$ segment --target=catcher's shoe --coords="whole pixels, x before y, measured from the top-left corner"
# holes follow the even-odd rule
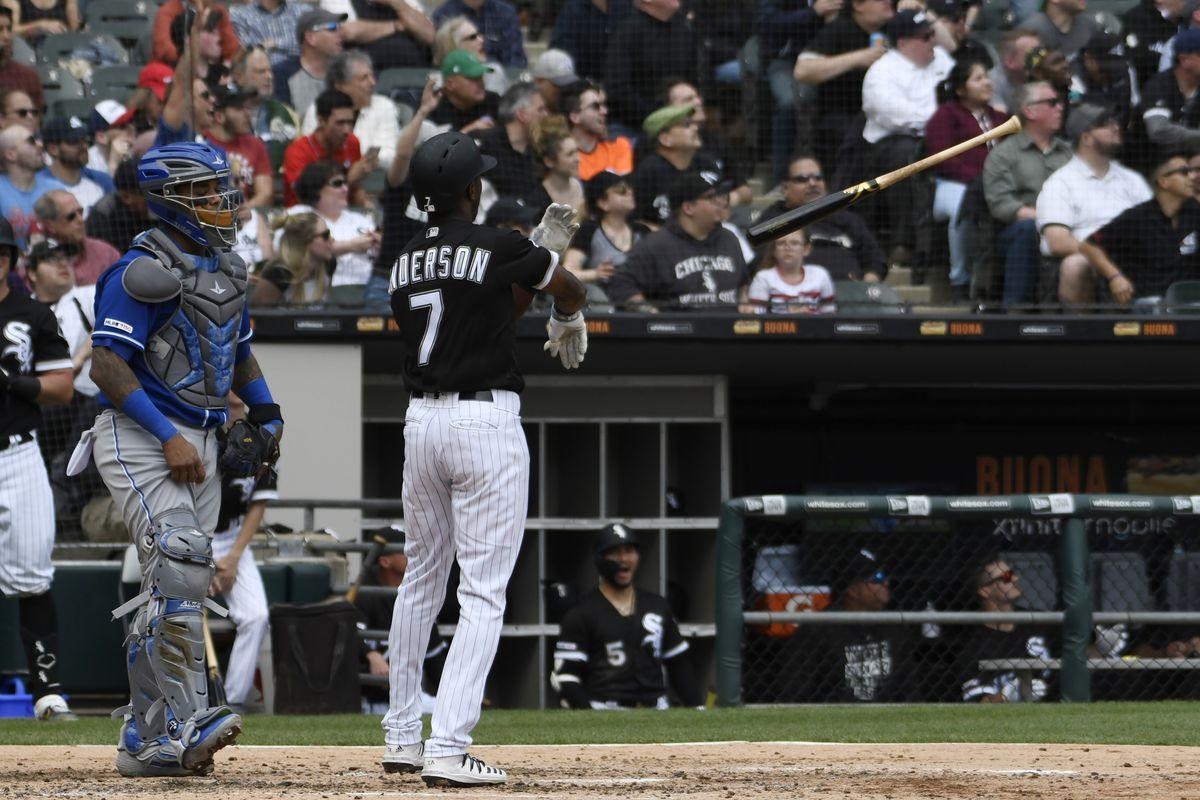
[[[207,767],[211,772],[213,755],[216,751],[234,743],[242,728],[242,718],[227,706],[217,706],[195,714],[186,723],[180,736],[180,742],[185,746],[181,761],[183,766],[194,771]]]
[[[501,769],[487,765],[483,761],[467,754],[446,757],[426,757],[421,777],[429,787],[467,787],[493,785],[505,783],[507,779],[506,773]]]
[[[78,717],[71,711],[64,698],[57,694],[49,694],[38,699],[34,706],[34,715],[36,719],[44,721],[77,721]]]
[[[422,770],[425,763],[424,754],[424,742],[419,742],[413,745],[387,746],[381,762],[385,773],[414,773]]]
[[[166,736],[153,740],[145,740],[140,737],[133,717],[126,716],[118,741],[116,765],[119,773],[125,777],[178,777],[196,775],[205,775],[212,771],[211,758],[203,769],[188,769],[181,764],[182,749],[178,741]]]

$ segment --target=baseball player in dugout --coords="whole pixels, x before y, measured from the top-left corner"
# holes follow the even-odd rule
[[[130,248],[97,282],[92,377],[100,390],[101,413],[77,445],[67,472],[80,471],[91,454],[136,545],[142,571],[142,593],[113,611],[114,618],[134,613],[126,645],[131,704],[119,710],[124,720],[117,748],[117,768],[123,776],[185,776],[211,773],[215,751],[235,741],[243,720],[226,705],[211,707],[207,695],[202,620],[203,607],[223,616],[226,611],[206,596],[215,570],[210,539],[218,523],[222,471],[232,476],[261,477],[276,461],[283,418],[252,353],[250,319],[245,298],[247,272],[241,258],[231,252],[240,195],[224,155],[207,144],[188,142],[153,147],[139,161],[138,184],[159,224],[136,237]],[[247,418],[231,426],[227,445],[218,459],[218,428],[226,422],[231,389],[247,406]]]
[[[578,368],[587,351],[583,285],[558,262],[578,227],[571,206],[552,203],[530,237],[473,224],[479,208],[483,174],[496,165],[468,136],[456,131],[433,136],[419,148],[410,164],[415,202],[430,215],[428,223],[401,251],[393,267],[390,284],[391,303],[405,350],[403,376],[410,398],[406,413],[402,500],[406,525],[408,569],[398,590],[390,634],[390,708],[383,721],[386,746],[383,763],[386,772],[417,772],[431,786],[478,786],[505,783],[507,773],[470,755],[471,733],[480,716],[485,682],[497,649],[506,602],[506,589],[521,546],[528,502],[529,453],[520,418],[520,395],[525,383],[515,359],[515,322],[539,290],[554,297],[544,349],[567,369]],[[430,738],[423,742],[420,709],[421,667],[454,559],[460,564],[459,617],[437,692]]]
[[[690,660],[686,655],[688,648],[666,598],[635,586],[641,551],[636,533],[622,524],[610,524],[599,532],[594,543],[595,564],[600,577],[599,585],[564,616],[556,646],[551,684],[560,695],[562,706],[575,709],[669,708],[664,666],[672,687],[683,705],[700,708],[705,704]]]
[[[0,592],[7,598],[17,598],[20,634],[26,655],[36,718],[44,720],[74,720],[57,679],[58,644],[56,610],[50,591],[54,571],[51,561],[55,532],[54,506],[51,488],[35,436],[41,421],[40,405],[66,405],[73,397],[73,369],[67,343],[61,335],[53,312],[44,304],[11,289],[8,280],[19,253],[12,228],[6,220],[0,219],[0,328],[4,337],[0,358],[0,506],[6,519],[0,534]]]

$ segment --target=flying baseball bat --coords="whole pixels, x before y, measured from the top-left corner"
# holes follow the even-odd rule
[[[369,570],[371,565],[375,563],[388,543],[382,536],[376,535],[373,539],[372,545],[363,558],[359,573],[356,580],[347,593],[346,597],[347,601],[353,604],[356,599],[359,589]]]
[[[225,692],[223,678],[221,673],[216,650],[207,619],[207,613],[203,617],[203,632],[208,681],[210,685],[211,699],[211,706],[219,706],[228,704]]]
[[[748,230],[748,237],[751,243],[756,246],[798,230],[860,200],[865,196],[887,188],[989,141],[1016,133],[1022,129],[1018,116],[1014,116],[1002,124],[973,138],[883,175],[825,196],[753,226]]]

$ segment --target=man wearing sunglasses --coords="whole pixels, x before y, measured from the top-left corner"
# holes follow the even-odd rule
[[[303,14],[297,23],[296,33],[300,49],[300,55],[293,71],[289,73],[286,84],[289,96],[285,98],[302,118],[318,95],[326,89],[326,78],[331,61],[343,51],[343,34],[340,25],[348,19],[346,14],[336,14],[317,8]]]
[[[66,189],[65,184],[44,172],[44,154],[42,140],[23,126],[12,125],[0,131],[0,158],[3,162],[4,175],[0,175],[0,215],[6,218],[12,226],[18,247],[24,250],[27,246],[29,234],[36,224],[34,204],[37,199],[51,189]]]
[[[66,254],[70,255],[76,283],[80,286],[92,286],[103,272],[120,258],[120,253],[105,241],[87,236],[83,209],[75,196],[68,191],[49,190],[33,204],[41,228],[48,238],[54,240]]]
[[[962,701],[989,703],[1017,702],[1021,700],[1018,678],[1016,671],[980,671],[978,664],[980,660],[1051,658],[1052,642],[1040,631],[1020,630],[1011,622],[991,622],[963,630],[958,638],[959,662],[958,669]],[[1001,555],[992,554],[985,557],[969,574],[968,583],[979,609],[984,612],[1012,612],[1023,595],[1020,577]],[[1032,681],[1032,700],[1042,700],[1049,692],[1048,680],[1053,676],[1048,670]]]

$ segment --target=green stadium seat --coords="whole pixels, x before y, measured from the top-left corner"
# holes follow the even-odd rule
[[[1177,281],[1169,286],[1164,296],[1163,305],[1167,313],[1178,314],[1195,314],[1200,313],[1200,281]]]
[[[154,16],[157,12],[157,5],[147,0],[89,0],[85,14],[88,29],[93,32],[109,34],[129,47],[133,46],[143,34],[152,29]]]
[[[837,308],[839,314],[859,315],[902,314],[908,312],[904,302],[891,287],[881,283],[871,283],[859,281],[835,281],[835,288]]]
[[[24,38],[14,35],[12,39],[12,57],[14,61],[32,67],[36,65],[37,61],[36,53],[33,48]]]

